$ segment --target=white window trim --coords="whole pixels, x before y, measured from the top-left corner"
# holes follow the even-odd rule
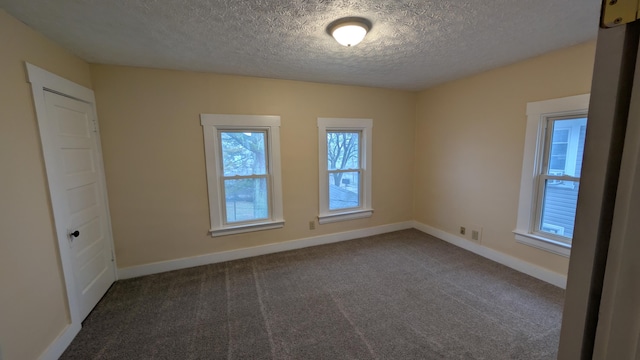
[[[319,224],[323,224],[342,221],[371,217],[374,211],[371,204],[372,172],[372,137],[373,119],[346,118],[317,118],[319,142],[319,214],[318,218]],[[363,174],[362,173],[361,206],[358,208],[352,208],[341,210],[330,211],[329,206],[327,152],[327,142],[326,137],[327,132],[332,130],[343,131],[358,131],[362,133],[361,141],[361,150]]]
[[[283,216],[280,155],[280,137],[279,133],[280,121],[280,116],[256,115],[235,115],[201,114],[201,123],[203,127],[205,147],[205,155],[209,201],[211,230],[209,231],[212,236],[219,236],[271,229],[282,228],[285,222]],[[224,224],[223,209],[224,203],[221,192],[221,177],[219,173],[222,168],[218,132],[222,129],[246,129],[267,130],[267,137],[269,173],[271,178],[270,185],[271,213],[270,219],[241,224]]]
[[[569,257],[572,245],[533,233],[536,221],[536,206],[539,189],[536,179],[544,151],[545,125],[548,118],[584,113],[588,110],[590,94],[583,94],[574,96],[527,103],[527,119],[524,151],[516,230],[514,232],[516,241],[528,245],[560,255]]]

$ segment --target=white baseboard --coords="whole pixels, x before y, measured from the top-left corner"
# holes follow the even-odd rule
[[[253,247],[172,260],[157,262],[136,266],[118,269],[118,279],[125,279],[222,262],[286,251],[349,240],[395,231],[414,228],[457,246],[526,274],[564,289],[566,285],[567,277],[544,268],[524,261],[430,226],[416,221],[408,221],[399,223],[324,235]]]
[[[125,279],[154,274],[169,271],[240,259],[314,246],[349,240],[401,230],[408,229],[414,227],[414,221],[403,222],[344,232],[330,234],[253,247],[234,250],[166,261],[157,262],[136,266],[118,269],[118,279]]]
[[[458,236],[416,221],[414,221],[413,227],[423,232],[474,253],[523,273],[564,289],[566,288],[567,277],[563,275],[524,261],[473,242]]]
[[[81,324],[69,324],[61,333],[47,348],[44,352],[40,355],[39,360],[55,360],[59,359],[62,354],[71,343],[75,337],[79,332],[81,328]]]

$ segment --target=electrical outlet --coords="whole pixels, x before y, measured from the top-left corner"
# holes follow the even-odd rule
[[[461,235],[466,235],[466,228],[462,226],[461,226],[459,231]]]
[[[482,227],[477,227],[475,226],[471,228],[471,240],[477,241],[481,241],[482,235]]]
[[[309,230],[315,230],[315,221],[310,221],[309,224]]]

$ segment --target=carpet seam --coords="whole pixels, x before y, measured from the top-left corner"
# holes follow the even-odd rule
[[[348,315],[345,310],[341,303],[336,299],[332,291],[328,291],[330,296],[345,319],[346,319],[356,332],[367,348],[374,359],[380,359],[375,353],[370,343],[369,343],[360,329],[352,320]]]
[[[229,267],[228,263],[225,263],[225,284],[227,304],[227,350],[228,348],[227,355],[227,359],[230,360],[232,359],[232,347],[231,324],[231,292],[229,272]]]
[[[262,290],[260,286],[257,272],[256,268],[256,264],[254,259],[251,260],[251,266],[259,304],[260,304],[260,309],[265,325],[271,349],[272,359],[277,359],[275,345],[271,328],[269,322],[265,305],[261,294]]]

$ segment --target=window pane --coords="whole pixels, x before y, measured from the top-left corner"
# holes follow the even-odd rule
[[[545,189],[543,199],[540,231],[554,234],[570,238],[573,236],[575,218],[579,183],[570,181],[546,180]]]
[[[238,222],[269,218],[267,183],[266,178],[254,178],[250,179],[224,180],[224,185],[226,205],[226,223]]]
[[[567,143],[552,143],[550,163],[549,166],[550,172],[559,172],[558,176],[564,174],[566,166],[566,161],[568,145]]]
[[[566,122],[570,122],[574,120],[556,120],[555,122],[555,126],[553,134],[553,142],[556,143],[568,143],[569,139],[569,133],[568,129],[559,129],[560,126],[563,126]]]
[[[359,172],[329,172],[329,210],[343,209],[348,208],[355,208],[360,206],[360,201]]]
[[[220,133],[223,163],[224,176],[247,175],[262,175],[266,174],[266,161],[265,132],[221,131]]]
[[[579,177],[582,164],[582,157],[584,149],[585,132],[587,119],[583,117],[579,118],[561,119],[552,120],[551,123],[552,128],[548,158],[548,174],[558,176],[565,175]]]
[[[342,169],[360,169],[360,149],[359,145],[360,141],[360,132],[339,132],[331,131],[327,133],[327,164],[329,170]]]

